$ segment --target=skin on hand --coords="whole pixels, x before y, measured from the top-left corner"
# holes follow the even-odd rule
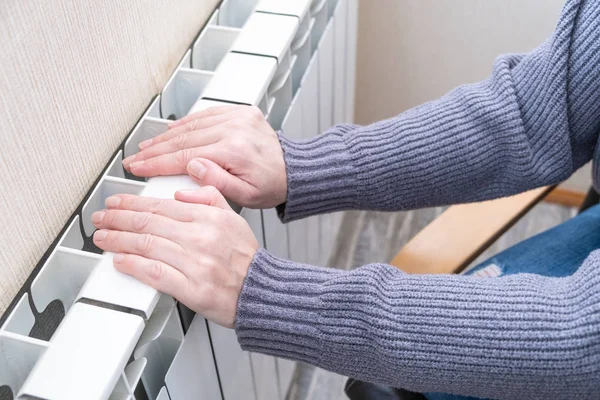
[[[107,209],[93,214],[92,221],[98,229],[94,235],[94,243],[103,250],[116,253],[114,264],[119,271],[130,275],[162,292],[170,295],[206,318],[226,327],[234,328],[238,299],[250,264],[259,247],[258,243],[246,221],[231,209],[223,196],[214,187],[206,186],[194,191],[181,191],[176,193],[175,200],[157,199],[123,194],[110,197],[106,201]]]
[[[257,107],[238,105],[210,108],[188,116],[171,124],[168,131],[150,140],[140,143],[141,152],[127,158],[123,162],[125,168],[135,175],[145,177],[188,174],[203,186],[209,185],[215,187],[227,198],[242,206],[253,208],[270,208],[285,202],[287,195],[287,177],[283,153],[278,137]]]

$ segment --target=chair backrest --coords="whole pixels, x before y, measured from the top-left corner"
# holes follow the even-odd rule
[[[465,268],[534,206],[552,191],[554,187],[547,186],[513,196],[484,202],[456,205],[449,208],[421,231],[402,248],[392,260],[390,264],[409,273],[432,274],[446,274],[459,272]]]

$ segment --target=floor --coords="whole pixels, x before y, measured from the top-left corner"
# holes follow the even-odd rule
[[[334,254],[329,265],[344,269],[353,269],[369,263],[389,261],[404,244],[437,216],[443,212],[443,208],[434,208],[408,212],[388,213],[356,211],[345,213]],[[473,262],[474,265],[507,248],[523,240],[557,225],[575,215],[575,209],[544,203],[540,203],[492,245],[489,249]],[[345,400],[343,389],[346,377],[301,363],[297,370],[296,378],[288,396],[288,400]]]

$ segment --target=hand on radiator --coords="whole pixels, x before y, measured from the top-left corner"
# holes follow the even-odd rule
[[[126,158],[123,162],[126,169],[139,176],[148,177],[162,175],[179,175],[187,173],[201,184],[214,186],[227,198],[242,206],[253,208],[270,208],[285,202],[287,194],[287,178],[282,149],[277,136],[258,108],[239,105],[232,105],[207,109],[188,116],[171,124],[168,131],[154,138],[140,144],[141,151],[136,155]]]
[[[99,230],[94,233],[94,243],[103,250],[116,253],[114,260],[115,267],[122,272],[130,275],[164,293],[169,294],[208,319],[226,327],[234,327],[238,299],[250,264],[259,246],[247,222],[230,208],[224,197],[214,187],[206,186],[194,191],[181,191],[176,193],[176,200],[156,199],[123,194],[110,197],[106,201],[107,209],[93,214],[92,221]]]

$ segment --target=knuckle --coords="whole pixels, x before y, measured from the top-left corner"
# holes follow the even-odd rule
[[[186,130],[191,131],[193,131],[197,129],[199,124],[199,119],[197,118],[195,118],[190,121],[186,123]]]
[[[235,136],[230,139],[230,146],[233,151],[238,152],[243,152],[247,147],[246,139],[244,137],[240,136]]]
[[[136,210],[141,209],[144,205],[144,199],[141,197],[136,196],[136,197],[130,199],[127,205],[129,206],[127,208],[131,210]]]
[[[166,204],[167,203],[165,199],[153,199],[149,205],[149,211],[152,213],[157,214],[166,209]]]
[[[189,141],[188,139],[188,135],[184,134],[180,134],[173,138],[173,143],[175,147],[176,148],[181,150],[186,149]]]
[[[136,246],[136,250],[141,254],[149,254],[153,247],[154,242],[154,238],[152,235],[148,234],[142,234],[144,235],[140,235],[139,239],[137,241]]]
[[[243,116],[239,117],[239,116],[233,118],[227,122],[227,127],[230,128],[231,133],[231,137],[236,137],[239,133],[241,131],[248,125],[248,121],[246,118],[245,120]]]
[[[206,117],[210,117],[216,115],[217,107],[210,107],[205,110],[204,115]]]
[[[164,266],[161,262],[154,260],[152,260],[148,270],[148,273],[151,279],[156,280],[161,280],[162,277],[164,273]]]
[[[188,162],[189,158],[189,154],[190,154],[188,149],[180,149],[182,150],[178,150],[175,154],[175,158],[176,162],[181,168],[186,169],[187,167]]]
[[[227,223],[218,212],[212,212],[205,215],[205,221],[206,223],[204,227],[203,235],[205,243],[214,244],[218,245],[221,239],[223,226]]]
[[[138,213],[134,216],[133,221],[133,227],[134,231],[139,232],[143,232],[148,226],[153,216],[154,215],[149,212],[141,212],[143,213]]]
[[[248,114],[252,119],[257,120],[262,120],[264,117],[262,111],[256,106],[250,106],[248,112]]]
[[[164,141],[165,141],[164,137],[168,131],[165,131],[165,132],[151,136],[152,137],[148,138],[152,140],[152,145],[155,145]],[[139,154],[141,153],[145,150],[142,150],[137,153]]]

